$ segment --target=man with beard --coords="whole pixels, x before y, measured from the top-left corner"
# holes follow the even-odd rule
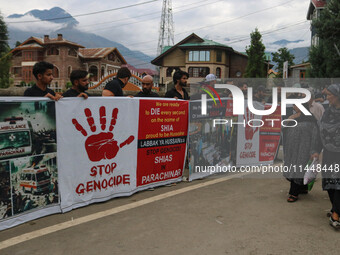
[[[63,93],[63,97],[83,97],[86,99],[87,99],[89,95],[88,94],[86,91],[88,89],[89,81],[89,76],[87,71],[79,70],[75,70],[71,72],[70,79],[72,84],[72,88]]]
[[[131,76],[131,74],[130,70],[126,67],[123,67],[118,70],[116,78],[113,79],[113,80],[106,84],[106,85],[102,93],[102,96],[123,96],[123,90],[122,90],[127,84]]]
[[[53,73],[54,65],[50,63],[42,61],[37,63],[33,66],[33,74],[37,80],[36,84],[29,88],[25,90],[24,95],[24,96],[33,97],[47,97],[51,99],[56,101],[60,99],[63,96],[61,96],[50,89],[46,86],[50,85],[53,79]]]
[[[152,91],[153,84],[153,80],[152,76],[148,75],[147,75],[143,77],[142,82],[142,91],[141,91],[134,96],[137,97],[158,97],[160,96],[156,93]]]
[[[190,98],[187,92],[187,91],[183,88],[187,86],[187,81],[189,77],[189,75],[187,72],[180,70],[179,70],[175,72],[173,76],[173,81],[175,85],[176,86],[172,89],[166,92],[165,97],[167,98],[171,98],[180,99],[189,100]]]
[[[257,89],[255,95],[254,93],[253,101],[256,101],[262,104],[265,104],[265,94],[266,90],[264,86],[262,85],[260,85]]]

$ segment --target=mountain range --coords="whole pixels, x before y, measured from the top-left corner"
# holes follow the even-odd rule
[[[88,48],[107,47],[116,47],[130,65],[132,65],[138,68],[148,68],[155,69],[155,66],[151,65],[150,61],[154,58],[139,51],[132,50],[119,43],[93,33],[84,32],[78,29],[77,28],[78,21],[70,14],[61,8],[55,7],[48,10],[32,10],[24,14],[13,14],[7,17],[9,19],[17,19],[25,17],[33,17],[37,19],[48,21],[56,24],[61,25],[59,29],[55,29],[49,33],[50,38],[55,38],[58,34],[62,34],[65,39],[75,42]],[[43,38],[45,33],[34,30],[34,26],[30,29],[20,29],[13,26],[8,26],[9,34],[9,45],[13,48],[17,41],[22,42],[32,36]],[[298,64],[308,60],[308,47],[301,48],[296,48],[288,50],[295,56],[294,64]],[[284,39],[271,43],[283,47],[290,43],[298,43],[302,40],[290,41]]]
[[[272,43],[270,44],[277,45],[284,47],[288,44],[291,43],[296,43],[303,42],[303,40],[299,40],[291,41],[283,39],[281,40],[279,40]]]
[[[49,10],[32,10],[24,14],[13,14],[7,17],[9,19],[15,19],[32,16],[38,19],[64,25],[61,28],[50,32],[49,36],[54,39],[59,34],[63,34],[64,38],[70,41],[75,42],[88,48],[109,47],[116,47],[130,65],[132,65],[138,68],[148,68],[155,69],[155,66],[150,63],[153,58],[139,51],[133,51],[121,44],[98,35],[81,31],[75,26],[79,23],[74,17],[63,9],[58,7],[55,7]],[[22,42],[32,36],[43,38],[44,34],[33,29],[30,31],[24,30],[10,26],[8,26],[10,40],[9,41],[9,45],[13,48],[17,41]]]

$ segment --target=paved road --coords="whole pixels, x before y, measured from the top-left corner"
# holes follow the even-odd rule
[[[326,212],[330,207],[326,192],[321,191],[321,181],[317,182],[309,195],[300,195],[299,201],[291,204],[286,202],[289,183],[281,178],[261,179],[244,176],[240,178],[221,179],[217,178],[210,178],[189,183],[182,182],[172,187],[161,187],[153,191],[145,191],[126,198],[121,198],[75,210],[69,213],[49,216],[0,232],[0,247],[7,241],[27,233],[38,233],[36,238],[24,242],[20,242],[1,250],[0,255],[33,254],[81,254],[85,255],[100,254],[136,254],[140,255],[153,254],[196,254],[335,254],[340,254],[340,231],[333,230],[328,224]],[[55,232],[50,227],[51,233],[44,235],[41,229],[60,223],[67,227]],[[88,219],[95,214],[96,219],[75,226],[67,225],[70,220]],[[105,217],[97,212],[109,213]]]

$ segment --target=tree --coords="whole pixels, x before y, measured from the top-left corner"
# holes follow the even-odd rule
[[[285,47],[278,49],[278,51],[274,53],[271,53],[273,57],[272,60],[273,62],[277,63],[278,72],[277,77],[282,78],[283,72],[283,66],[284,62],[288,61],[288,67],[294,65],[293,59],[294,61],[295,57],[295,56],[291,54],[287,48]]]
[[[16,41],[15,46],[16,47],[17,47],[22,43],[20,41]]]
[[[251,43],[249,47],[246,47],[246,52],[248,56],[248,61],[246,69],[245,74],[244,76],[248,78],[262,78],[266,77],[266,67],[265,48],[264,44],[262,42],[262,36],[256,27],[255,31],[250,34],[251,39]]]
[[[337,49],[340,49],[340,1],[338,0],[331,0],[327,2],[326,9],[322,10],[319,18],[312,21],[312,24],[315,29],[316,33],[319,38],[319,42],[317,46],[312,46],[310,50],[310,58],[311,68],[310,73],[311,77],[328,78],[340,77],[340,54]]]
[[[7,42],[8,38],[8,32],[6,24],[3,20],[1,13],[0,14],[0,88],[5,88],[9,87],[9,73],[10,65],[9,46]]]

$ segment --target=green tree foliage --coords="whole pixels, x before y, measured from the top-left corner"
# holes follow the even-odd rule
[[[248,56],[248,61],[246,69],[245,74],[244,76],[248,78],[262,78],[266,77],[266,68],[265,47],[263,43],[262,42],[262,36],[256,27],[255,31],[250,34],[251,39],[251,43],[249,47],[246,47],[246,52]]]
[[[10,50],[7,42],[8,38],[8,32],[6,24],[3,19],[3,18],[0,12],[0,88],[5,88],[9,87],[9,77],[10,61],[9,50]]]
[[[278,51],[274,53],[272,53],[273,58],[272,59],[273,62],[277,63],[278,72],[277,77],[279,77],[281,78],[283,74],[283,66],[284,62],[288,61],[288,67],[294,65],[293,59],[294,61],[295,57],[295,56],[291,54],[290,54],[289,50],[285,47],[278,49]]]
[[[340,51],[340,0],[330,0],[327,4],[326,8],[322,10],[319,18],[312,21],[312,24],[315,28],[317,34],[319,38],[319,44],[316,46],[312,46],[310,50],[310,58],[311,68],[310,73],[311,77],[327,78],[340,77],[340,57],[335,47],[336,45]]]

